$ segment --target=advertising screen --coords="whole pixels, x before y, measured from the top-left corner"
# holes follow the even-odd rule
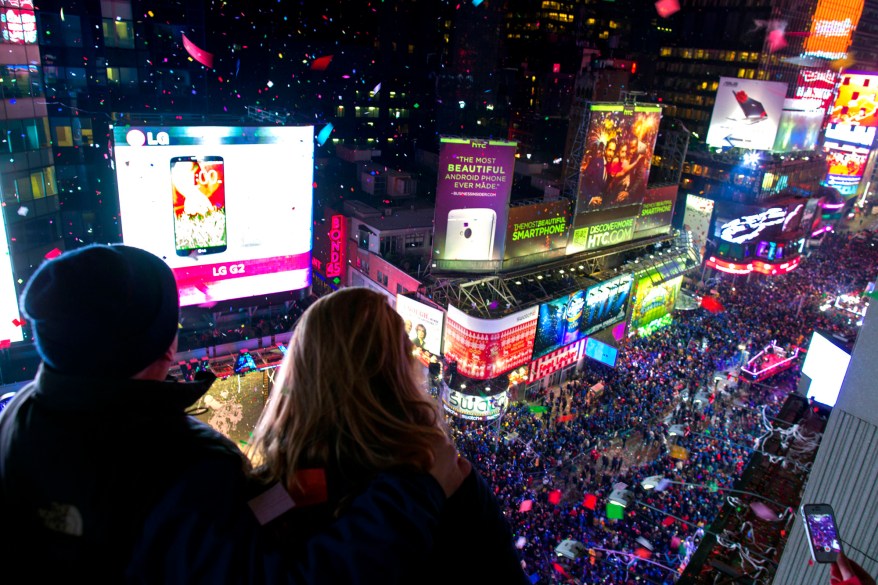
[[[617,349],[594,338],[587,338],[585,348],[585,355],[590,358],[614,368],[618,354]]]
[[[704,253],[710,224],[715,204],[714,201],[697,195],[688,194],[686,198],[686,207],[684,215],[684,229],[691,231],[694,243],[702,256]]]
[[[774,152],[789,152],[805,150],[814,150],[817,146],[824,116],[823,110],[804,111],[788,109],[783,109],[773,148]]]
[[[759,150],[769,150],[773,148],[780,121],[787,89],[787,83],[760,81],[735,78],[721,77],[717,93],[706,140],[709,146],[720,148],[736,147]]]
[[[678,277],[656,285],[647,275],[639,275],[634,296],[632,302],[630,329],[635,330],[672,312],[679,294],[682,282],[682,277]]]
[[[641,211],[641,205],[635,205],[599,211],[576,214],[574,218],[574,226],[570,236],[567,248],[567,254],[603,248],[630,241],[634,236],[635,223]]]
[[[798,230],[801,226],[801,222],[804,215],[805,200],[784,205],[767,208],[737,204],[720,203],[717,212],[717,219],[715,225],[715,235],[724,241],[735,244],[742,244],[752,242],[775,240],[785,234]]]
[[[830,114],[829,123],[874,127],[878,126],[878,117],[876,117],[876,99],[878,91],[878,74],[872,73],[845,72],[838,87],[838,94]]]
[[[828,113],[833,102],[832,98],[838,78],[838,73],[831,69],[803,69],[798,72],[798,80],[795,92],[795,98],[799,100],[806,100],[812,104],[811,109],[818,109]]]
[[[876,134],[876,127],[845,124],[828,124],[825,130],[825,139],[834,142],[841,142],[847,144],[853,144],[871,148],[874,142]]]
[[[446,320],[444,343],[444,354],[447,362],[457,362],[458,373],[471,378],[481,380],[494,378],[516,367],[526,364],[530,359],[532,353],[539,307],[534,307],[497,319],[483,319],[470,316],[449,304]]]
[[[433,262],[438,269],[462,270],[483,268],[486,262],[502,261],[507,222],[507,212],[514,172],[516,143],[503,141],[471,139],[440,138],[439,167],[434,224]]]
[[[824,405],[835,406],[851,357],[849,353],[835,344],[819,332],[814,332],[801,371],[810,378],[811,382],[807,392],[807,396]]]
[[[441,395],[444,408],[451,413],[461,418],[469,420],[493,420],[500,416],[508,404],[509,397],[506,392],[491,396],[477,396],[464,394],[446,387]]]
[[[534,344],[534,360],[624,319],[633,278],[630,274],[625,274],[594,285],[585,290],[581,290],[543,304],[539,305],[539,317]]]
[[[567,243],[570,217],[570,201],[562,199],[557,201],[547,202],[541,202],[529,205],[516,206],[509,209],[504,259],[508,259],[524,257],[566,247]]]
[[[116,127],[114,152],[124,243],[150,251],[166,261],[175,274],[180,294],[181,307],[306,288],[311,282],[313,127]]]
[[[839,59],[844,58],[850,45],[853,32],[857,25],[863,10],[864,0],[819,0],[811,20],[811,28],[804,40],[804,55],[829,59]]]
[[[34,7],[34,3],[30,0],[4,0],[0,9],[0,31],[2,31],[2,40],[7,43],[24,44],[32,44],[37,42],[37,28]]]
[[[553,351],[533,361],[529,369],[528,384],[545,377],[555,372],[578,362],[583,356],[587,338],[583,338],[573,343]]]
[[[396,310],[404,320],[407,333],[414,344],[419,348],[424,349],[437,356],[441,351],[442,336],[444,317],[443,312],[404,295],[397,295]]]
[[[678,185],[668,185],[647,190],[643,202],[640,213],[635,222],[635,235],[642,232],[651,231],[671,225],[674,207],[678,191]]]
[[[869,153],[869,149],[857,146],[825,141],[824,148],[826,153],[827,173],[825,184],[831,187],[838,189],[840,193],[847,195],[854,194],[864,173]]]
[[[11,261],[9,253],[9,248],[5,221],[0,216],[0,310],[4,316],[0,323],[0,347],[5,346],[6,342],[16,342],[24,340],[21,326],[15,323],[21,323],[21,317],[19,309],[18,297],[15,286]]]
[[[640,203],[644,197],[662,110],[655,106],[626,106],[622,104],[593,104],[590,109],[590,116],[585,139],[585,150],[580,166],[576,213],[581,213]]]

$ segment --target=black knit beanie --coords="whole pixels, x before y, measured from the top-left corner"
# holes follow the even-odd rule
[[[90,245],[64,254],[41,265],[27,284],[21,298],[22,312],[31,324],[37,350],[43,361],[54,370],[67,374],[126,378],[138,373],[162,355],[170,346],[177,332],[179,315],[179,302],[176,284],[172,271],[161,259],[141,249],[122,245]]]

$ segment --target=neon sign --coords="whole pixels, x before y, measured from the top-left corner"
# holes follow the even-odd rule
[[[754,215],[742,216],[723,225],[720,229],[720,238],[731,243],[741,243],[755,239],[765,228],[776,225],[783,224],[788,215],[783,208],[769,208],[763,212]]]
[[[801,257],[794,258],[789,261],[779,264],[773,264],[758,260],[744,264],[745,263],[735,263],[711,256],[705,263],[707,267],[730,274],[742,275],[754,272],[769,275],[787,274],[798,267],[801,261]]]
[[[330,258],[326,265],[326,271],[325,273],[327,278],[340,278],[344,269],[345,259],[346,227],[345,216],[341,215],[335,215],[331,217],[331,227],[329,232],[330,248]]]
[[[0,15],[0,29],[2,29],[2,38],[4,42],[19,44],[33,44],[37,42],[37,29],[33,3],[28,0],[14,1],[3,1],[4,6],[3,11]],[[26,10],[18,10],[22,7]]]

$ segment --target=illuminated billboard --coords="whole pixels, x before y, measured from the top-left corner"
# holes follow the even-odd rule
[[[585,351],[585,355],[590,358],[605,364],[611,367],[615,366],[618,354],[618,349],[594,338],[590,337],[586,339]]]
[[[817,146],[823,122],[824,110],[813,110],[809,111],[789,109],[785,108],[782,112],[780,121],[773,148],[773,152],[790,152],[808,150],[814,150]]]
[[[301,127],[116,127],[114,153],[124,243],[149,251],[163,259],[172,268],[179,288],[181,307],[306,288],[311,284],[313,126]]]
[[[826,128],[824,135],[825,140],[833,142],[842,142],[848,144],[853,144],[871,148],[874,142],[876,134],[876,127],[851,125],[849,124],[835,124],[829,123]]]
[[[874,127],[878,126],[878,118],[876,114],[878,86],[878,74],[872,73],[845,72],[838,87],[838,94],[830,114],[829,123]]]
[[[660,187],[648,189],[644,198],[640,213],[635,222],[635,233],[636,237],[642,237],[643,232],[651,232],[671,226],[674,207],[678,191],[678,185],[668,185]]]
[[[870,151],[866,148],[858,146],[825,141],[824,148],[826,155],[827,172],[825,184],[836,189],[843,195],[851,195],[855,194],[864,173]]]
[[[504,392],[491,396],[478,396],[465,394],[444,386],[442,394],[442,402],[445,409],[457,417],[469,420],[492,420],[498,418],[508,405],[508,394]]]
[[[22,341],[23,337],[19,307],[18,296],[16,291],[10,254],[5,221],[0,216],[0,309],[5,318],[0,321],[0,348],[6,347],[8,343]]]
[[[539,308],[537,306],[497,319],[485,319],[469,316],[450,304],[447,311],[444,341],[444,355],[447,362],[457,362],[458,373],[471,378],[481,380],[493,378],[528,362],[532,353]]]
[[[507,223],[507,213],[514,172],[516,142],[472,139],[440,138],[439,168],[434,221],[433,262],[436,268],[452,270],[477,270],[499,264],[503,257]]]
[[[37,31],[34,4],[31,0],[4,0],[0,5],[0,31],[2,31],[2,39],[4,43],[25,44],[33,44],[37,42]]]
[[[545,377],[557,371],[577,363],[582,357],[584,353],[586,343],[588,338],[583,338],[575,342],[553,351],[534,360],[529,367],[528,384]]]
[[[641,205],[635,205],[599,211],[577,214],[574,218],[574,226],[571,232],[567,248],[567,254],[603,248],[627,242],[634,238],[635,222],[641,211]]]
[[[721,77],[716,97],[706,141],[709,146],[720,148],[736,147],[759,150],[771,150],[774,144],[780,121],[787,89],[787,83],[762,81],[735,78]]]
[[[435,355],[440,354],[441,349],[444,315],[442,311],[401,294],[397,295],[396,310],[404,320],[407,332],[414,345]]]
[[[630,274],[624,274],[591,286],[585,290],[580,290],[539,306],[539,317],[534,344],[534,360],[624,319],[633,278]]]
[[[741,244],[775,240],[786,234],[794,232],[801,228],[801,222],[804,216],[805,200],[798,200],[785,205],[767,208],[720,202],[715,227],[715,235],[721,240],[734,244]]]
[[[845,57],[851,42],[853,32],[857,25],[863,10],[864,0],[818,0],[816,8],[811,19],[811,28],[804,40],[804,56],[828,59],[840,59]]]
[[[821,110],[825,113],[829,111],[833,102],[832,98],[838,79],[838,73],[831,69],[813,69],[801,68],[798,74],[798,80],[794,95],[795,99],[808,103],[813,110]]]
[[[714,201],[697,195],[688,194],[686,198],[686,207],[684,215],[684,228],[690,232],[697,250],[703,256],[707,241],[709,228],[715,204]]]
[[[639,276],[633,297],[630,324],[630,329],[635,330],[672,312],[679,294],[682,283],[682,277],[678,277],[659,284],[654,284],[651,278],[645,274]]]
[[[508,224],[504,257],[506,260],[536,255],[554,250],[565,248],[567,244],[570,215],[570,202],[565,199],[555,201],[534,203],[534,204],[511,207],[508,213]]]
[[[592,104],[590,110],[590,116],[585,139],[585,149],[580,166],[576,214],[622,206],[639,204],[644,197],[662,110],[656,106],[630,106],[622,104]]]

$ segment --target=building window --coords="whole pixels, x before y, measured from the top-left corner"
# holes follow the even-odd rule
[[[103,19],[102,26],[105,46],[110,47],[130,49],[134,49],[134,36],[132,22],[119,20]]]

